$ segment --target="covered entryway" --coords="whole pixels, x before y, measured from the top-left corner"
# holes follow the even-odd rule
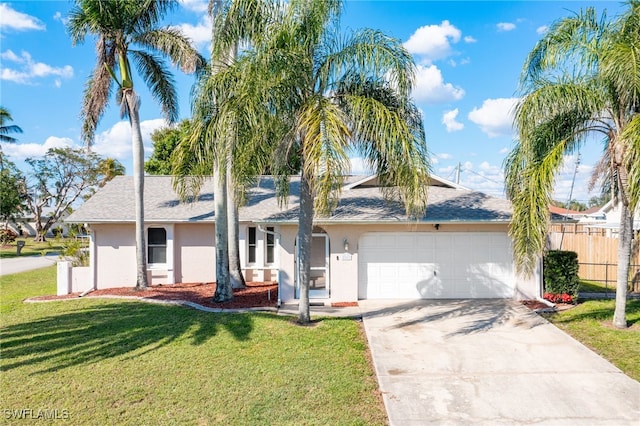
[[[330,294],[329,265],[329,236],[324,232],[314,232],[312,235],[310,259],[309,298],[328,298]],[[296,298],[299,298],[299,280],[296,267]]]
[[[358,286],[359,299],[453,299],[476,298],[509,298],[514,296],[515,282],[510,237],[504,232],[377,232],[364,234],[359,241]]]

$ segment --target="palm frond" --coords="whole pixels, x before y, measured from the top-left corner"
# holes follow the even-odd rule
[[[206,65],[206,60],[196,49],[192,47],[190,40],[177,28],[157,28],[135,35],[131,41],[147,48],[161,53],[166,56],[184,72],[187,73],[201,72]]]
[[[179,117],[178,111],[177,92],[175,86],[175,81],[170,71],[166,66],[161,57],[153,55],[145,51],[133,50],[129,50],[138,71],[144,79],[146,84],[150,89],[152,95],[161,106],[163,114],[169,123],[175,123]]]
[[[305,142],[302,147],[303,173],[307,176],[315,195],[314,206],[320,214],[327,214],[337,206],[340,190],[344,180],[344,176],[348,174],[350,167],[347,146],[350,136],[347,118],[340,109],[327,98],[320,96],[316,96],[311,98],[299,115],[298,131]]]
[[[98,122],[104,114],[111,94],[114,82],[109,72],[107,67],[113,67],[115,63],[115,46],[104,37],[100,35],[96,43],[96,64],[92,75],[85,85],[81,115],[82,126],[81,137],[87,146],[91,145],[93,142]]]

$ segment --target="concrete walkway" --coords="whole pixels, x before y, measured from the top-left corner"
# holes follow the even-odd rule
[[[501,300],[476,300],[442,301],[424,300],[420,301],[360,301],[364,324],[381,390],[391,425],[531,425],[640,425],[640,383],[630,378],[604,359],[517,302]]]
[[[59,259],[58,254],[53,254],[49,255],[43,256],[38,255],[32,256],[24,256],[12,258],[6,258],[0,259],[0,276],[5,275],[28,271],[30,270],[42,268],[55,264]]]

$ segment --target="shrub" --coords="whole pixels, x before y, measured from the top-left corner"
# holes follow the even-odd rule
[[[566,295],[570,296],[572,300],[577,300],[579,285],[578,271],[579,267],[578,262],[578,257],[576,252],[569,251],[551,250],[544,256],[544,284],[545,294],[551,294],[559,296]]]
[[[0,244],[10,244],[14,242],[18,236],[17,233],[9,229],[1,229],[0,232]]]

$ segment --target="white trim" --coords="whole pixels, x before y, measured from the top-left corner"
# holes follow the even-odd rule
[[[166,271],[167,275],[166,280],[168,284],[175,284],[174,257],[174,223],[150,223],[145,225],[145,244],[147,251],[145,254],[148,262],[148,228],[163,228],[166,232],[166,262],[164,263],[147,263],[147,271]]]

